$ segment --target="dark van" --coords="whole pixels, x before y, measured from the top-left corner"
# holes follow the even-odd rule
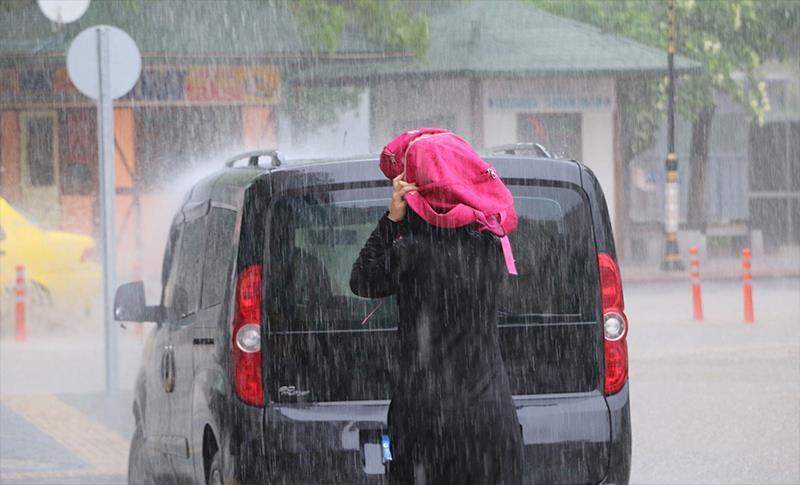
[[[163,262],[161,302],[146,307],[142,281],[125,284],[117,290],[115,313],[117,320],[156,321],[145,348],[133,400],[136,429],[130,447],[129,476],[131,483],[227,483],[346,484],[384,483],[388,455],[383,444],[396,351],[397,309],[392,297],[383,301],[360,298],[349,290],[350,266],[391,199],[391,186],[380,171],[376,158],[282,164],[279,152],[249,152],[227,162],[223,170],[197,183],[187,195],[172,224]],[[627,324],[612,232],[602,191],[592,171],[578,162],[517,155],[513,148],[500,155],[486,157],[513,193],[520,226],[511,236],[519,276],[508,276],[503,292],[499,318],[502,352],[510,377],[524,440],[526,483],[628,483],[630,470],[631,438],[628,384]]]

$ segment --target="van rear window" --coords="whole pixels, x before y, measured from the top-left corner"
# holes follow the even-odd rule
[[[397,325],[397,310],[393,297],[382,300],[373,300],[360,297],[351,292],[349,282],[352,265],[377,222],[387,209],[390,190],[382,187],[313,193],[284,197],[274,202],[270,226],[270,261],[269,288],[273,289],[268,310],[271,332],[357,332],[394,330]],[[368,322],[362,323],[369,314]]]
[[[510,236],[518,274],[507,278],[502,293],[500,307],[500,324],[523,323],[553,323],[595,320],[597,312],[597,291],[596,254],[589,206],[580,190],[556,186],[511,186],[518,218],[518,227]]]
[[[274,199],[268,216],[269,250],[268,281],[266,290],[270,340],[270,384],[272,399],[282,401],[281,387],[310,391],[310,401],[335,401],[388,399],[396,352],[398,312],[394,297],[378,300],[364,299],[350,292],[349,279],[353,262],[379,219],[387,209],[391,193],[389,186],[316,192],[308,191]],[[519,275],[506,277],[498,304],[501,345],[514,395],[585,391],[596,387],[600,374],[599,298],[596,259],[590,211],[584,193],[578,188],[558,186],[519,186],[511,186],[520,225],[510,237]]]
[[[381,187],[304,194],[284,197],[274,202],[270,227],[270,307],[270,332],[364,331],[385,330],[396,328],[397,311],[392,297],[382,301],[362,298],[350,292],[349,279],[352,265],[365,241],[388,206],[390,189]],[[500,324],[594,320],[596,312],[596,260],[591,220],[588,205],[577,190],[560,187],[532,186],[511,186],[519,221],[517,230],[510,236],[519,276],[508,276],[502,291],[500,309]],[[368,325],[361,324],[368,317]]]

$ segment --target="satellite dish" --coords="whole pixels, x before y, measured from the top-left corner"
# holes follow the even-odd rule
[[[140,76],[142,63],[140,52],[134,40],[124,31],[116,27],[104,25],[98,25],[87,28],[77,35],[70,46],[67,55],[67,69],[70,79],[80,92],[89,97],[95,99],[99,99],[98,36],[101,30],[107,31],[110,71],[110,97],[115,99],[125,95],[133,88]]]
[[[37,0],[37,4],[44,15],[50,20],[54,22],[64,24],[76,21],[86,12],[90,4],[90,0]]]

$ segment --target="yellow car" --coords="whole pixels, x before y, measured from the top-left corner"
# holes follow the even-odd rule
[[[88,313],[101,298],[101,266],[94,260],[95,242],[91,237],[74,233],[41,229],[8,203],[4,198],[0,197],[0,290],[3,296],[0,315],[5,323],[12,319],[15,312],[14,293],[16,282],[16,265],[23,265],[26,279],[27,301],[29,320],[32,312],[39,315],[44,311],[51,311],[60,315],[72,315],[74,311]]]

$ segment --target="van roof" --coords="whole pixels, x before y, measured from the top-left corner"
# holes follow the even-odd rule
[[[311,185],[338,185],[362,182],[390,183],[379,169],[378,159],[373,155],[325,159],[291,160],[277,167],[269,166],[242,166],[226,167],[196,184],[188,198],[192,200],[211,197],[215,200],[230,203],[236,198],[235,192],[241,191],[258,180],[273,177],[277,185],[284,189],[296,189]],[[580,164],[573,160],[569,160],[503,154],[482,157],[486,162],[492,164],[503,179],[508,181],[534,178],[544,180],[567,182],[581,185]]]

